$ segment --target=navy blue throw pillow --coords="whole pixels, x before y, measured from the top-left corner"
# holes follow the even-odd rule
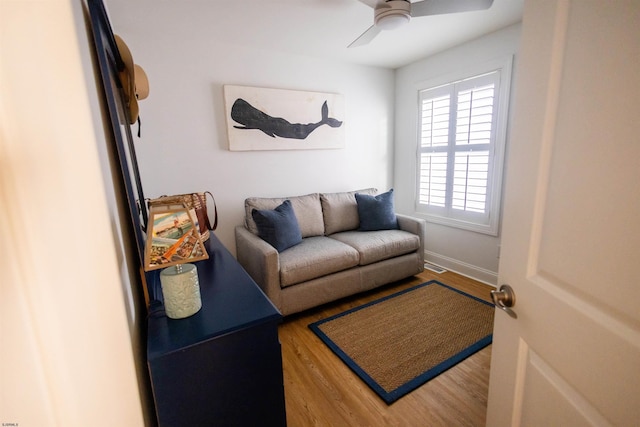
[[[396,215],[394,210],[393,193],[393,188],[387,192],[374,196],[356,193],[355,195],[360,222],[359,231],[366,231],[385,230],[392,229],[397,229],[398,227]]]
[[[281,252],[301,242],[302,238],[298,222],[294,212],[290,201],[286,200],[273,210],[262,210],[252,209],[252,216],[258,228],[258,235],[264,240],[270,244],[279,252]]]

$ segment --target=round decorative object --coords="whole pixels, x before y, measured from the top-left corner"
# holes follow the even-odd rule
[[[383,30],[390,30],[398,28],[408,23],[411,18],[411,3],[404,0],[392,0],[384,3],[375,9],[374,16],[374,22],[376,26]]]
[[[168,317],[174,319],[179,319],[188,317],[194,314],[200,310],[202,306],[197,270],[196,266],[192,264],[184,264],[166,268],[160,272],[161,285],[164,299],[165,312]]]

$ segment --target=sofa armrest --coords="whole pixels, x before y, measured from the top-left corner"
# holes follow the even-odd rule
[[[419,254],[424,261],[425,247],[426,225],[426,221],[423,219],[412,217],[402,214],[395,214],[398,220],[398,224],[400,229],[418,235],[420,243]]]
[[[276,249],[243,226],[236,226],[235,231],[237,260],[279,310],[281,306],[280,285],[280,274],[279,255]]]

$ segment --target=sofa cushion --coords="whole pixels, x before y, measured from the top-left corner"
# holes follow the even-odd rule
[[[393,188],[387,192],[374,196],[356,193],[355,197],[357,204],[357,208],[360,221],[359,230],[364,231],[386,230],[398,228],[397,220],[394,209],[393,194]]]
[[[377,194],[377,189],[372,188],[356,191],[320,194],[320,198],[324,220],[325,234],[328,235],[338,232],[357,229],[360,223],[355,193],[373,195]]]
[[[352,247],[358,251],[359,255],[359,265],[366,265],[412,252],[417,250],[420,246],[420,240],[417,235],[401,230],[381,230],[377,231],[349,231],[333,234],[330,238],[340,241]]]
[[[254,197],[245,199],[245,222],[248,229],[254,234],[258,234],[258,230],[252,215],[252,209],[264,210],[274,209],[286,200],[290,200],[291,204],[299,225],[302,237],[316,236],[320,236],[324,234],[324,225],[320,201],[319,194],[315,193],[309,195],[279,198],[260,198]]]
[[[303,239],[301,243],[284,251],[279,255],[280,267],[280,281],[281,287],[285,287],[357,266],[359,260],[358,251],[351,247],[337,240],[326,237],[318,236]]]
[[[252,216],[258,228],[258,235],[264,240],[270,244],[279,252],[298,244],[302,241],[300,229],[290,201],[286,200],[273,210],[264,210],[252,209]]]

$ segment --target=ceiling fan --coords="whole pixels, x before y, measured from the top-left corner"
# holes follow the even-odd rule
[[[409,22],[412,17],[416,17],[481,10],[488,9],[492,4],[494,0],[424,0],[411,3],[407,0],[358,0],[374,9],[374,24],[348,46],[350,48],[365,45],[372,41],[382,30],[388,30],[397,28]]]

